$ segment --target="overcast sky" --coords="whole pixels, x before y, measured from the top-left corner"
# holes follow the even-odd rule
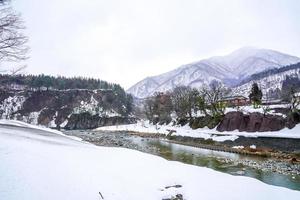
[[[56,75],[77,76],[90,76],[121,84],[126,89],[147,76],[151,76],[166,72],[181,65],[216,55],[223,55],[243,46],[251,46],[274,49],[300,57],[300,1],[296,0],[187,0],[14,0],[13,6],[21,13],[26,23],[27,28],[26,32],[30,39],[30,59],[26,61],[28,66],[27,73],[40,73]]]

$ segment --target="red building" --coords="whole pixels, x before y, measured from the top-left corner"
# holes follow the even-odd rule
[[[227,106],[241,106],[248,105],[249,103],[249,101],[247,97],[241,96],[228,96],[230,97],[225,97],[220,101],[223,103]]]

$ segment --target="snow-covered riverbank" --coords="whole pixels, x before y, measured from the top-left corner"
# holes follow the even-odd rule
[[[267,185],[257,180],[245,177],[240,177],[228,175],[205,168],[188,165],[177,162],[168,161],[159,157],[123,148],[114,148],[100,147],[74,140],[56,133],[37,129],[30,129],[6,126],[0,126],[0,197],[5,200],[16,199],[52,199],[101,199],[99,193],[100,191],[105,200],[133,200],[137,199],[150,200],[159,200],[180,194],[186,199],[190,200],[209,199],[257,199],[299,199],[300,192],[278,187]],[[171,187],[166,190],[166,186],[181,185],[182,187],[177,188]]]
[[[196,129],[194,130],[187,125],[183,126],[161,125],[154,125],[146,121],[140,121],[135,124],[124,125],[110,126],[106,126],[97,128],[96,130],[105,131],[127,131],[140,133],[159,134],[163,134],[168,135],[172,130],[172,135],[187,136],[197,138],[212,139],[212,140],[221,142],[226,140],[230,140],[234,141],[236,139],[240,136],[251,137],[265,137],[288,138],[300,138],[300,125],[298,125],[292,129],[285,128],[285,129],[279,131],[269,132],[246,132],[232,131],[228,131],[220,132],[215,129],[203,128]]]

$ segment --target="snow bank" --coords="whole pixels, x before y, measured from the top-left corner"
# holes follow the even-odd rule
[[[166,135],[170,133],[170,131],[177,131],[172,133],[172,135],[185,136],[187,136],[197,138],[211,139],[215,141],[220,141],[231,140],[233,141],[239,137],[237,136],[230,136],[232,135],[227,136],[223,135],[219,136],[213,134],[217,131],[210,132],[211,130],[207,128],[194,130],[189,127],[188,125],[184,126],[159,125],[154,125],[150,123],[148,122],[150,121],[140,121],[135,124],[124,125],[110,126],[100,127],[95,130],[106,131],[129,131],[141,133],[147,133],[152,134],[156,133],[160,134],[164,134]]]
[[[275,113],[272,109],[279,108],[288,108],[289,106],[289,104],[280,104],[276,105],[271,105],[265,106],[267,105],[261,105],[260,108],[254,108],[253,105],[242,106],[238,107],[227,107],[225,110],[225,114],[229,112],[238,111],[243,112],[245,114],[254,113],[252,112],[264,113],[264,107],[267,108],[271,109],[271,110],[272,111],[268,111],[267,114],[274,115],[276,115],[286,117],[286,116],[281,113]]]
[[[254,137],[266,137],[285,138],[290,138],[299,139],[300,137],[300,123],[293,128],[291,129],[285,128],[279,131],[260,132],[240,132],[236,130],[234,131],[229,131],[219,132],[215,130],[217,135],[230,135],[235,136]]]
[[[64,137],[67,137],[75,140],[82,141],[82,139],[74,136],[68,136],[57,130],[56,130],[39,125],[35,125],[29,124],[25,122],[16,120],[12,120],[0,119],[0,125],[6,125],[19,127],[35,129],[53,133],[60,135]]]
[[[79,199],[101,199],[99,193],[100,191],[105,200],[159,200],[173,196],[180,193],[188,200],[211,199],[237,200],[270,199],[276,200],[299,199],[300,192],[265,184],[257,180],[248,177],[234,176],[214,171],[210,169],[169,161],[159,157],[127,149],[119,148],[99,147],[70,139],[54,133],[36,129],[29,129],[10,126],[0,126],[0,195],[1,199],[9,200],[16,199],[28,200]],[[182,188],[165,188],[165,186],[182,185]]]
[[[228,131],[220,132],[215,129],[204,128],[194,129],[196,130],[191,129],[188,125],[182,127],[178,126],[164,125],[154,125],[149,123],[149,121],[140,121],[135,124],[124,125],[110,126],[100,127],[95,130],[102,131],[130,131],[134,132],[154,134],[154,133],[165,134],[169,134],[171,130],[176,132],[172,133],[172,135],[189,136],[189,137],[209,139],[220,142],[228,140],[235,141],[239,136],[252,137],[266,137],[289,138],[300,138],[300,125],[298,125],[292,129],[285,128],[285,129],[279,131],[269,132],[256,132],[252,133],[248,132],[239,132],[238,130],[232,131]]]

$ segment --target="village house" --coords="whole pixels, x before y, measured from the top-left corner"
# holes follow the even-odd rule
[[[226,104],[224,105],[232,107],[237,106],[244,106],[248,104],[249,104],[249,102],[248,98],[240,95],[241,96],[231,96],[225,97],[221,100],[222,104]]]

